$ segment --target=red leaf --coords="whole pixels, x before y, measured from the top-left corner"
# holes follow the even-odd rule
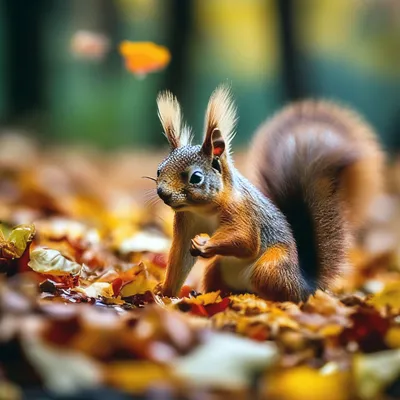
[[[191,311],[191,313],[195,315],[208,317],[209,316],[204,306],[199,304],[192,304]]]
[[[217,313],[224,311],[229,305],[230,303],[230,299],[227,297],[225,297],[222,301],[217,303],[211,304],[204,306],[205,309],[207,313],[210,317]]]
[[[383,350],[387,348],[387,345],[385,344],[384,337],[389,328],[390,324],[389,320],[383,318],[373,307],[360,307],[355,313],[351,315],[352,326],[346,329],[341,333],[340,338],[341,343],[345,344],[349,342],[356,342],[362,351],[367,352],[373,352]]]
[[[121,278],[117,278],[113,280],[111,284],[112,284],[113,292],[114,292],[114,296],[118,296],[122,287],[123,282]]]

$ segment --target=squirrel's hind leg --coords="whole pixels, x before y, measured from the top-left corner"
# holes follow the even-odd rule
[[[291,301],[295,302],[304,301],[313,293],[309,286],[302,276],[298,264],[296,254],[286,245],[280,244],[269,247],[254,264],[251,268],[250,273],[250,279],[251,285],[255,293],[268,300],[279,301]]]
[[[228,287],[224,282],[222,276],[220,265],[221,257],[219,256],[214,256],[213,258],[206,260],[208,261],[204,268],[204,273],[201,285],[201,292],[203,293],[215,291],[220,290],[222,294],[229,293],[230,291]]]

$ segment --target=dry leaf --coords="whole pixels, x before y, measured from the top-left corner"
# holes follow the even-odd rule
[[[394,314],[400,312],[400,282],[390,282],[384,287],[382,291],[374,295],[369,301],[369,303],[378,309],[382,309],[388,307],[390,307]]]
[[[357,355],[354,360],[354,373],[358,394],[362,400],[377,399],[379,395],[383,392],[384,388],[394,381],[400,374],[400,350],[390,350],[368,355]]]
[[[0,251],[1,257],[9,259],[21,257],[25,250],[28,244],[32,241],[35,234],[35,226],[32,224],[28,225],[20,225],[14,228],[6,239],[2,231],[0,229]]]
[[[341,400],[352,399],[351,386],[349,386],[350,378],[349,374],[335,372],[328,374],[324,374],[319,371],[305,366],[293,368],[273,374],[269,378],[267,375],[265,397],[269,399],[275,400]]]
[[[146,267],[144,264],[140,264],[139,266],[135,267],[134,280],[122,287],[120,293],[122,298],[133,296],[139,294],[145,293],[147,291],[153,291],[158,282],[154,280],[150,277]]]
[[[128,70],[139,77],[147,75],[149,73],[158,71],[164,69],[170,61],[171,57],[169,50],[165,46],[160,46],[150,42],[137,42],[123,41],[120,45],[120,53],[125,59],[125,65]]]
[[[173,367],[176,374],[180,377],[191,382],[195,386],[201,385],[222,388],[241,389],[250,385],[251,381],[251,377],[253,373],[272,366],[277,358],[277,347],[272,343],[260,343],[256,342],[230,334],[218,333],[213,333],[208,341],[196,349],[190,354],[177,360],[173,363]]]
[[[59,251],[51,249],[45,248],[37,248],[32,250],[30,254],[30,260],[28,264],[34,271],[39,273],[53,275],[78,275],[82,269],[81,265],[64,257]]]

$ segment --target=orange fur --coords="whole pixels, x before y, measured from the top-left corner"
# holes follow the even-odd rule
[[[297,302],[302,300],[306,300],[310,293],[307,288],[307,284],[301,275],[296,259],[295,250],[291,249],[284,245],[276,245],[267,249],[251,268],[250,279],[253,290],[259,295],[270,300],[279,301],[286,301],[288,300]]]
[[[278,262],[282,260],[286,260],[288,257],[288,251],[287,246],[281,245],[276,245],[268,248],[264,253],[259,260],[259,262],[272,265],[273,263]]]
[[[168,295],[176,295],[195,262],[190,252],[207,260],[203,284],[205,290],[232,289],[246,291],[250,289],[267,299],[300,301],[305,300],[319,288],[326,290],[346,263],[352,233],[366,221],[371,203],[382,187],[382,173],[384,158],[371,127],[353,112],[329,102],[308,100],[289,106],[261,127],[256,134],[249,156],[250,176],[254,186],[242,177],[231,162],[230,147],[234,132],[236,116],[235,108],[228,89],[220,87],[211,96],[206,113],[205,134],[202,146],[186,146],[190,141],[189,131],[183,129],[180,108],[175,98],[169,94],[159,96],[159,115],[173,152],[160,164],[157,185],[164,201],[176,210],[173,242],[169,258],[164,291]],[[205,178],[197,184],[189,179],[194,166]],[[210,234],[207,240],[195,236],[203,233]]]

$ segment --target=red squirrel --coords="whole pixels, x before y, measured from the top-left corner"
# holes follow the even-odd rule
[[[384,157],[373,130],[354,112],[330,102],[309,100],[290,105],[261,126],[256,133],[249,151],[248,161],[250,182],[234,167],[231,152],[236,120],[236,109],[228,87],[220,86],[212,94],[206,111],[204,139],[202,145],[192,145],[191,129],[183,123],[180,106],[176,98],[169,92],[160,93],[157,100],[159,117],[171,149],[170,153],[157,169],[157,193],[162,200],[175,211],[173,240],[169,256],[166,277],[162,289],[163,295],[176,296],[198,257],[206,261],[201,291],[219,290],[229,293],[254,293],[264,298],[277,301],[304,301],[318,289],[326,290],[348,262],[347,257],[353,234],[362,226],[372,201],[381,189]]]

